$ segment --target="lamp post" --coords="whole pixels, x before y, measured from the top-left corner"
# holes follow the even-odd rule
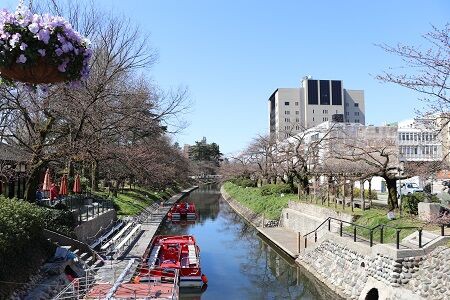
[[[405,160],[402,154],[400,154],[399,159],[399,163],[398,172],[401,177],[404,173],[404,166]],[[402,189],[401,183],[401,179],[399,179],[399,188],[400,186],[399,193],[399,207],[400,217],[402,217],[402,192],[401,187]]]

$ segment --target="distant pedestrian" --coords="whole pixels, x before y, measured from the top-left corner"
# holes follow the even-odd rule
[[[50,192],[50,203],[52,203],[52,201],[58,197],[58,190],[55,184],[54,183],[51,185]]]
[[[43,194],[41,189],[39,186],[36,191],[35,197],[37,202],[41,202],[43,198]]]

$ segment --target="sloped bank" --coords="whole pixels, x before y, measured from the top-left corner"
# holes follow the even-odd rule
[[[221,194],[223,198],[233,209],[235,211],[248,222],[252,224],[255,228],[256,227],[261,224],[263,220],[263,216],[254,212],[231,197],[225,190],[224,186],[222,185],[220,189]]]

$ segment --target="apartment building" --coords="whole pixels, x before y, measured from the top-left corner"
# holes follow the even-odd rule
[[[404,157],[406,161],[438,161],[443,159],[443,139],[439,132],[440,132],[437,125],[434,120],[430,118],[431,119],[412,119],[399,122],[397,128],[399,152]]]
[[[353,90],[343,89],[343,80],[316,80],[308,76],[303,78],[300,88],[277,88],[270,97],[268,102],[269,116],[269,128],[270,134],[275,136],[277,140],[282,140],[317,125],[328,121],[365,124],[365,115],[364,94],[364,90]]]

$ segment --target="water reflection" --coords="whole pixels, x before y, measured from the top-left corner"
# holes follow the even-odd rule
[[[327,299],[336,299],[337,297],[330,291],[305,275],[304,271],[296,265],[293,260],[275,247],[268,241],[258,235],[256,230],[232,210],[229,206],[220,196],[216,186],[206,186],[192,193],[188,201],[194,202],[200,214],[200,220],[195,224],[179,225],[168,223],[162,226],[160,234],[194,234],[201,249],[202,270],[209,278],[208,289],[202,294],[187,294],[182,290],[181,299],[188,299]]]

